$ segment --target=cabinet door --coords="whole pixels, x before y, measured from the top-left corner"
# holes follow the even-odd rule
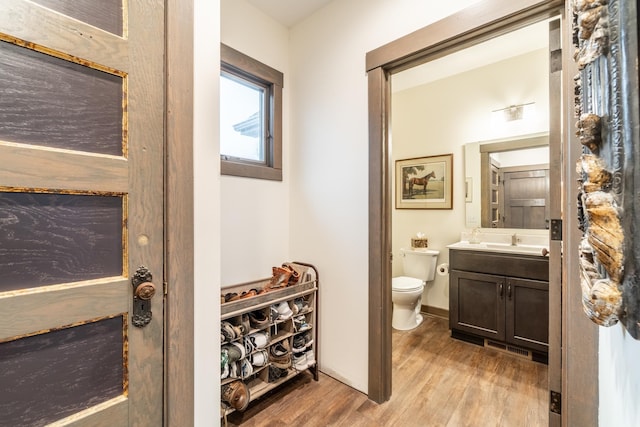
[[[505,315],[504,306],[505,278],[501,276],[453,270],[450,276],[450,328],[497,340],[505,340]]]
[[[535,350],[548,352],[548,328],[549,324],[548,297],[548,282],[507,277],[506,282],[506,338],[507,342]]]

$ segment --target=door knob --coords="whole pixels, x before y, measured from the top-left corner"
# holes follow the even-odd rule
[[[151,282],[144,282],[139,284],[136,288],[134,292],[134,296],[140,299],[145,300],[150,300],[155,294],[156,290],[155,285]]]
[[[151,303],[151,298],[155,295],[156,289],[152,281],[152,275],[146,267],[140,266],[134,275],[131,280],[133,288],[133,309],[132,324],[137,327],[143,327],[149,324],[152,318]]]

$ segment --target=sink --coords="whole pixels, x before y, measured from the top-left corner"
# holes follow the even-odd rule
[[[462,241],[446,246],[451,249],[484,251],[530,255],[544,256],[548,253],[548,249],[544,246],[538,245],[519,244],[515,246],[503,243],[493,243],[489,242],[471,243],[467,241]]]

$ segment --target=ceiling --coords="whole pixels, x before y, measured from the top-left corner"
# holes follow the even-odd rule
[[[264,13],[287,27],[291,27],[312,14],[316,11],[332,1],[333,0],[246,0],[251,4]]]
[[[546,20],[448,55],[444,57],[393,75],[393,83],[392,87],[394,92],[434,81],[535,50],[544,48],[548,46],[548,25]],[[246,0],[252,5],[281,24],[289,28],[302,21],[334,0]]]

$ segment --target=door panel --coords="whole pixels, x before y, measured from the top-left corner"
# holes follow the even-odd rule
[[[0,97],[0,121],[4,124],[0,129],[0,139],[6,141],[121,156],[123,152],[123,114],[124,82],[123,77],[107,73],[4,41],[0,43],[0,60],[3,65],[0,69],[0,85],[14,89]]]
[[[123,237],[123,198],[92,195],[50,194],[0,192],[0,274],[0,292],[66,282],[74,282],[123,274],[123,252],[127,249]]]
[[[121,0],[77,0],[73,1],[63,0],[32,0],[36,3],[66,15],[95,26],[116,35],[123,35],[123,18],[124,8]]]
[[[162,425],[163,369],[163,232],[164,4],[163,0],[94,1],[43,0],[38,3],[55,8],[58,12],[25,0],[3,0],[0,4],[0,149],[3,163],[0,173],[0,385],[2,425],[11,413],[9,425],[22,425],[155,426]],[[150,324],[143,328],[132,326],[132,274],[142,265],[149,269],[159,292],[150,302],[153,315]]]
[[[123,337],[123,316],[112,318],[26,337],[0,344],[0,371],[4,372],[0,390],[0,411],[3,415],[1,424],[14,426],[47,424],[90,406],[107,401],[122,394],[126,389],[127,382],[123,369],[126,346]]]

